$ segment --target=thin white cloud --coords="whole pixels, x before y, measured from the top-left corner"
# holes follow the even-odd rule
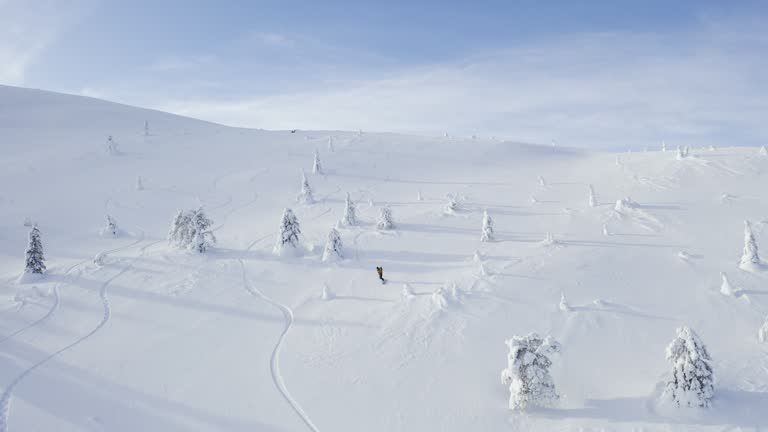
[[[28,68],[56,38],[59,32],[63,30],[80,8],[83,2],[79,0],[0,0],[0,84],[17,85],[24,85],[25,77]]]
[[[164,104],[163,108],[177,113],[233,125],[268,128],[345,129],[390,130],[408,132],[480,134],[497,135],[536,142],[556,141],[581,146],[652,145],[663,139],[693,144],[717,143],[752,144],[768,139],[765,115],[768,110],[768,57],[768,43],[760,26],[721,23],[701,25],[697,30],[662,36],[629,34],[591,34],[557,39],[480,55],[452,64],[429,66],[397,73],[390,78],[312,91],[228,102],[205,101]]]

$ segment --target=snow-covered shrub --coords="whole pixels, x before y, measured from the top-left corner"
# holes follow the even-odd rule
[[[335,294],[332,291],[328,286],[324,284],[323,287],[321,294],[321,299],[325,301],[327,301],[331,300],[335,298]]]
[[[423,197],[421,192],[419,189],[417,192],[417,201],[423,201]]]
[[[538,176],[538,181],[540,186],[542,187],[546,187],[547,185],[546,181],[542,176]]]
[[[341,237],[337,229],[335,228],[331,228],[330,232],[329,232],[322,257],[322,261],[333,261],[343,259],[344,255],[343,250],[343,245]]]
[[[549,372],[552,362],[549,356],[560,351],[561,347],[552,337],[541,338],[537,333],[532,333],[526,336],[514,336],[505,342],[509,348],[507,368],[503,369],[501,373],[501,383],[509,386],[510,393],[509,408],[513,410],[524,410],[530,406],[548,406],[559,398],[555,388],[554,382]]]
[[[740,261],[740,266],[742,269],[749,270],[760,264],[760,259],[758,253],[758,247],[753,233],[749,221],[744,221],[744,247],[743,254]]]
[[[295,251],[299,246],[299,234],[301,234],[300,225],[298,220],[290,208],[286,208],[281,219],[277,241],[273,251],[276,255],[281,255],[287,251]]]
[[[381,208],[377,222],[377,228],[381,230],[389,230],[394,229],[394,223],[392,213],[389,207],[386,206]]]
[[[458,210],[459,209],[459,205],[457,197],[454,195],[450,194],[445,197],[449,200],[447,201],[445,208],[445,213],[451,214]]]
[[[758,331],[758,340],[761,342],[768,342],[768,318],[767,316],[764,322]]]
[[[24,219],[23,226],[26,227],[31,227],[34,225],[31,218],[28,216],[27,215]]]
[[[185,249],[195,251],[201,253],[205,252],[216,243],[216,239],[211,229],[213,221],[205,215],[203,208],[201,207],[197,209],[185,211],[179,211],[172,222],[168,237],[169,243],[173,246],[179,249]]]
[[[588,202],[590,207],[597,207],[598,205],[598,201],[595,195],[594,189],[592,185],[588,185],[589,194],[589,198]]]
[[[603,235],[606,236],[610,236],[611,234],[610,232],[607,224],[603,224]]]
[[[103,237],[104,236],[118,237],[120,231],[116,221],[111,215],[107,214],[106,217],[107,221],[107,225],[103,228],[101,233]]]
[[[629,197],[625,197],[616,201],[614,208],[615,211],[619,212],[623,212],[629,210],[635,209],[640,205]]]
[[[42,274],[45,272],[46,268],[40,232],[36,225],[32,227],[29,233],[29,239],[27,248],[25,252],[26,258],[24,274]]]
[[[494,240],[494,233],[493,220],[485,209],[483,216],[482,222],[481,241],[485,242],[489,242]]]
[[[662,141],[662,148],[661,146],[662,152],[666,152],[667,150],[666,144],[665,141]]]
[[[150,135],[149,128],[149,124],[148,120],[145,120],[144,125],[144,136],[147,137]]]
[[[561,298],[559,304],[559,309],[564,312],[570,311],[570,306],[567,301],[565,296],[564,293],[561,293]]]
[[[302,177],[301,188],[299,193],[297,197],[297,202],[299,203],[310,204],[314,203],[314,198],[312,189],[305,174],[302,169]]]
[[[530,195],[529,199],[532,204],[535,204],[539,202],[539,201],[535,195]]]
[[[316,149],[315,148],[312,170],[313,174],[322,174],[323,172],[318,150]]]
[[[328,148],[329,152],[335,152],[335,150],[333,142],[333,137],[331,136],[329,136],[328,141]]]
[[[414,293],[411,286],[409,284],[405,283],[403,286],[401,294],[402,298],[407,301],[414,297]]]
[[[729,296],[733,296],[735,295],[735,291],[731,285],[727,276],[725,272],[721,272],[721,279],[722,279],[720,291],[723,295]]]
[[[98,266],[103,266],[105,261],[108,255],[104,252],[99,252],[94,256],[93,263]]]
[[[666,358],[674,367],[662,395],[662,401],[678,407],[710,407],[714,392],[714,376],[711,357],[703,343],[693,330],[687,327],[677,328],[677,336],[666,349]]]
[[[557,244],[558,243],[551,232],[547,232],[544,239],[541,243],[542,246],[552,246]]]
[[[357,225],[356,207],[354,203],[351,199],[349,194],[347,191],[345,201],[345,207],[342,220],[341,221],[343,225],[352,226]]]

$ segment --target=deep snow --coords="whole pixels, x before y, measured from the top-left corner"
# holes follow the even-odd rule
[[[744,219],[750,220],[761,251],[768,255],[768,158],[751,148],[690,149],[691,155],[678,161],[674,150],[611,154],[498,141],[331,131],[269,131],[237,129],[86,98],[0,86],[0,387],[0,430],[113,431],[288,431],[723,430],[730,427],[751,430],[768,426],[768,346],[757,338],[768,311],[768,268],[740,271]],[[506,339],[532,332],[552,336],[563,345],[551,372],[561,398],[559,406],[520,414],[507,410],[508,389],[498,381],[506,362]],[[711,410],[671,412],[657,408],[654,401],[670,368],[664,352],[681,324],[693,327],[711,352],[717,383]],[[214,222],[218,245],[204,256],[172,249],[165,238],[175,212],[202,205]],[[20,283],[28,232],[25,217],[39,224],[49,271],[43,280]],[[277,257],[272,253],[285,207],[292,208],[300,221],[306,251],[299,257]],[[347,191],[356,204],[359,226],[339,225],[346,259],[327,263],[321,259],[328,232],[342,218]],[[314,193],[315,204],[296,204],[303,168]],[[376,220],[383,205],[391,207],[396,229],[377,231]],[[480,242],[483,210],[494,219],[495,242]],[[100,236],[107,213],[120,222],[121,237]],[[316,148],[322,161],[323,174],[310,174]],[[727,274],[734,296],[722,295],[721,271]],[[107,154],[106,136],[113,135],[120,154]],[[446,214],[447,195],[455,196],[458,207]],[[374,269],[380,264],[389,283],[381,285]],[[590,207],[590,183],[599,202]],[[568,299],[565,312],[559,308],[562,293]]]

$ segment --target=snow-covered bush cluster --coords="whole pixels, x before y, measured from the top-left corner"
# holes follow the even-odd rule
[[[714,393],[714,373],[711,365],[712,361],[707,349],[694,331],[687,327],[682,327],[677,330],[677,336],[666,349],[666,359],[673,365],[673,370],[662,395],[662,401],[670,403],[678,407],[701,407],[706,408],[710,407]]]
[[[201,207],[195,210],[179,211],[173,220],[168,235],[169,243],[176,248],[194,251],[201,253],[205,252],[213,246],[216,242],[216,238],[211,229],[213,221],[205,215],[203,208]]]
[[[549,370],[552,365],[551,355],[560,351],[561,345],[550,337],[543,338],[534,332],[526,336],[514,336],[505,342],[509,346],[508,365],[501,373],[501,383],[509,386],[510,393],[509,408],[513,410],[524,410],[530,406],[549,406],[559,398],[554,382],[550,374]]]

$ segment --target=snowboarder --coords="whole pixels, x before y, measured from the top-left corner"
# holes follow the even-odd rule
[[[383,277],[383,267],[378,267],[377,265],[376,269],[380,280],[381,280],[382,284],[386,283],[386,281]]]

